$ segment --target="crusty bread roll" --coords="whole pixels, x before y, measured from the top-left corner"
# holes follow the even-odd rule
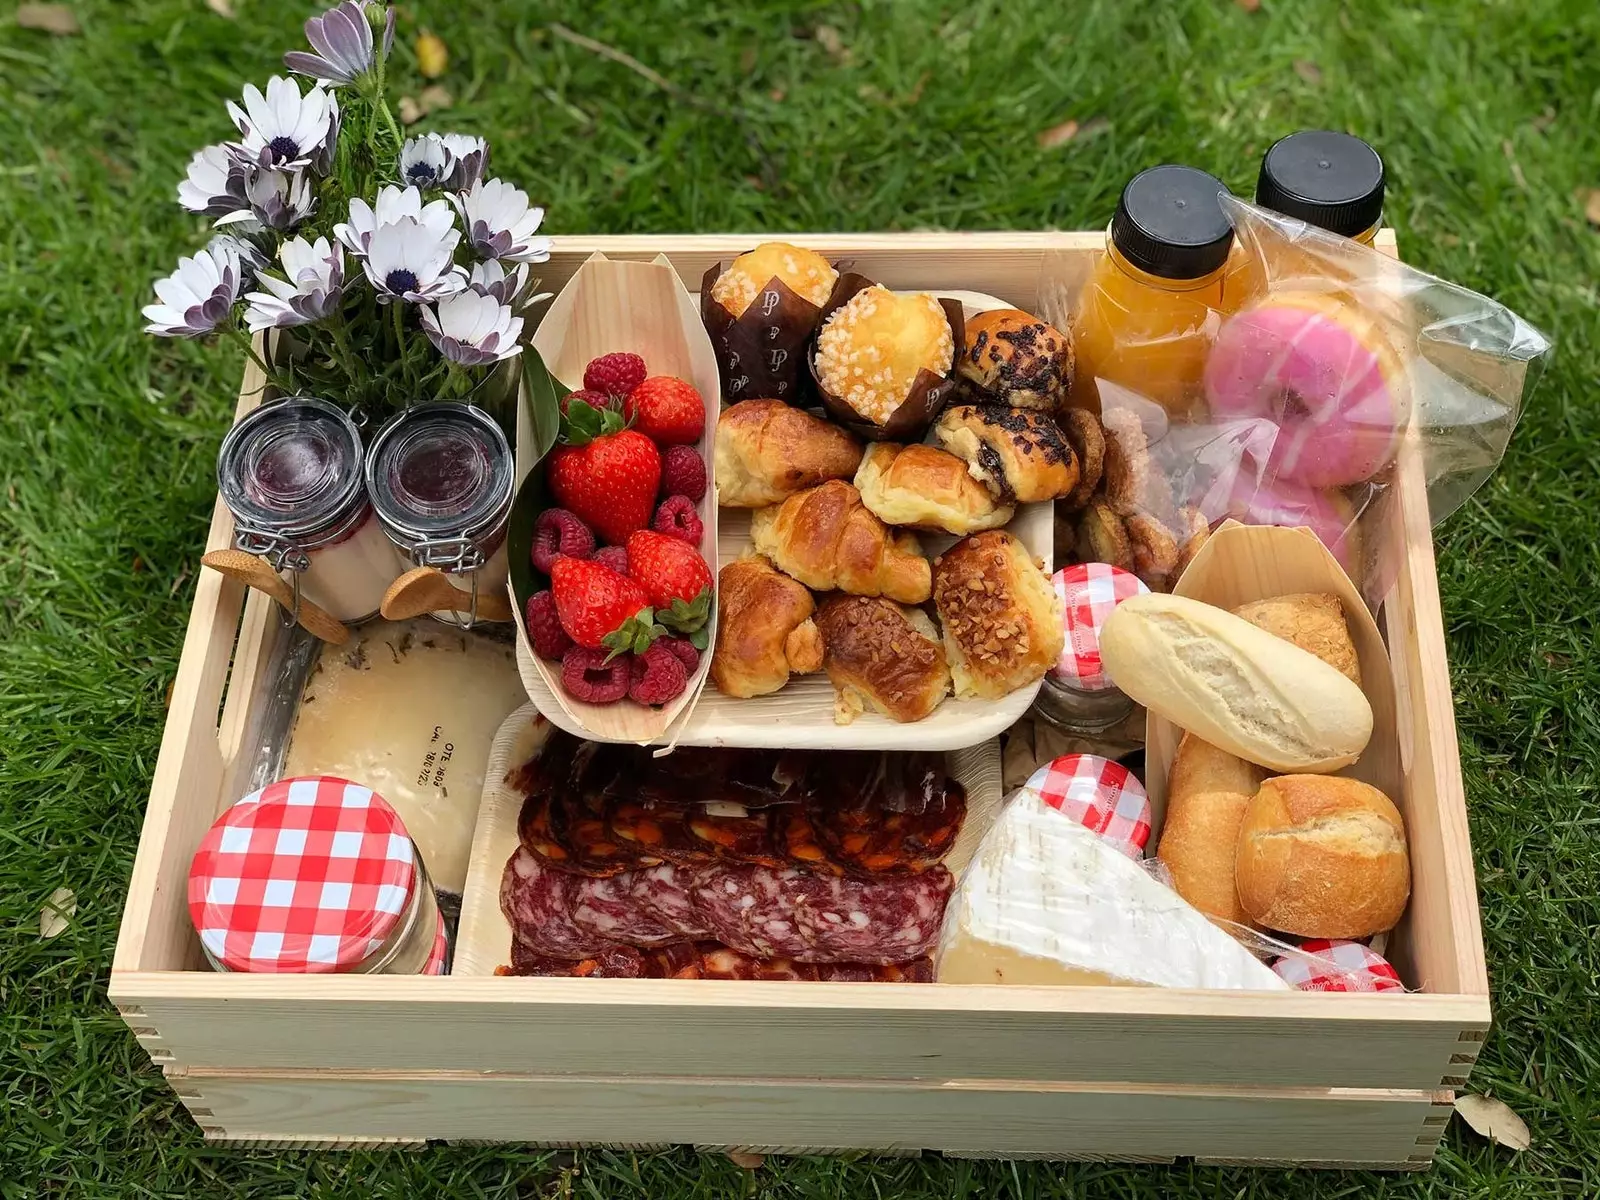
[[[1043,320],[1016,309],[999,309],[973,315],[966,320],[964,344],[956,363],[956,372],[983,390],[996,403],[1054,413],[1064,402],[1074,374],[1074,349],[1070,339]]]
[[[914,534],[889,528],[863,505],[857,489],[847,482],[832,480],[787,498],[781,504],[757,510],[751,517],[751,538],[756,551],[767,556],[780,569],[816,591],[839,590],[855,595],[882,596],[911,605],[928,600],[931,586],[930,567]]]
[[[836,595],[825,601],[816,620],[825,646],[824,667],[836,690],[835,722],[846,725],[862,712],[866,703],[893,720],[903,722],[918,721],[930,714],[949,692],[951,680],[936,628],[924,612],[880,598]]]
[[[1187,733],[1180,742],[1169,776],[1166,809],[1157,855],[1170,870],[1174,888],[1188,902],[1211,917],[1241,925],[1253,923],[1238,901],[1235,880],[1237,845],[1243,817],[1265,774],[1258,768]]]
[[[1058,661],[1065,639],[1062,601],[1042,569],[1013,535],[1001,530],[991,530],[962,539],[935,561],[933,595],[941,625],[957,698],[997,699],[1038,680]]]
[[[881,441],[868,447],[853,481],[866,507],[887,524],[937,530],[960,535],[1006,525],[1016,511],[1013,506],[1000,504],[991,493],[971,476],[964,461],[937,448],[920,444],[904,446]]]
[[[1242,908],[1263,927],[1304,937],[1357,939],[1390,929],[1400,919],[1409,896],[1410,875],[1404,820],[1384,792],[1357,780],[1316,775],[1288,775],[1265,780],[1247,808],[1237,847],[1236,884]]]
[[[1226,611],[1189,598],[1152,593],[1124,600],[1107,619],[1100,633],[1101,659],[1112,681],[1138,703],[1219,748],[1274,771],[1328,773],[1355,762],[1372,736],[1373,710],[1358,685],[1320,659]]]
[[[860,442],[841,428],[775,399],[755,399],[740,402],[723,411],[718,421],[714,449],[717,502],[724,507],[753,508],[778,503],[791,494],[830,479],[848,478],[854,474],[862,456]]]
[[[733,561],[720,570],[717,589],[718,629],[709,672],[713,684],[724,694],[744,698],[769,694],[785,686],[791,674],[806,674],[818,670],[822,661],[821,635],[811,618],[816,604],[806,587],[777,571],[759,556]]]
[[[966,462],[970,473],[1004,501],[1028,503],[1068,496],[1074,489],[1080,476],[1077,457],[1052,416],[1030,410],[996,405],[962,405],[947,409],[934,427],[935,435],[944,448]]]
[[[1233,609],[1234,614],[1314,655],[1335,668],[1359,686],[1361,682],[1359,658],[1346,621],[1342,602],[1338,596],[1330,593],[1299,593],[1250,602]]]

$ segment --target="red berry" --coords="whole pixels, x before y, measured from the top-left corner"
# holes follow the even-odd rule
[[[563,656],[561,676],[563,686],[569,695],[584,703],[607,704],[621,699],[628,693],[631,680],[632,656],[624,654],[607,661],[608,653],[605,649],[590,649],[575,645]]]
[[[627,429],[603,434],[581,443],[553,447],[547,461],[547,480],[557,504],[573,512],[611,544],[623,544],[632,532],[649,527],[660,477],[660,456],[654,444],[644,434]]]
[[[584,389],[610,396],[625,397],[646,379],[647,369],[644,360],[637,354],[622,352],[612,352],[594,359],[586,366],[583,377]]]
[[[698,443],[704,431],[706,418],[705,402],[693,386],[682,379],[668,376],[654,376],[644,380],[625,397],[623,408],[632,425],[660,445]]]
[[[703,537],[704,528],[696,507],[686,496],[677,495],[666,498],[657,509],[652,522],[652,530],[676,538],[693,547],[699,547]]]
[[[551,572],[552,589],[560,625],[578,646],[600,649],[606,636],[613,633],[650,604],[648,591],[634,580],[588,560],[563,557],[554,561]]]
[[[628,575],[628,562],[626,548],[619,546],[608,546],[595,552],[591,560],[624,575]]]
[[[629,697],[640,704],[662,705],[682,694],[687,686],[687,670],[683,662],[669,649],[659,644],[653,644],[641,654],[633,656],[628,691]]]
[[[536,655],[547,660],[559,660],[574,644],[560,624],[553,593],[549,590],[543,590],[530,597],[525,610],[525,616],[528,635]]]
[[[631,578],[641,584],[651,603],[658,610],[669,609],[675,599],[689,605],[712,587],[712,575],[709,567],[697,551],[677,538],[644,529],[632,535],[627,544]]]
[[[588,558],[593,554],[595,543],[593,534],[576,515],[564,509],[552,508],[541,513],[536,522],[531,549],[531,565],[547,576],[555,559],[563,555],[581,559]]]
[[[575,400],[581,401],[597,409],[602,409],[607,407],[612,403],[612,399],[604,393],[585,388],[570,393],[559,401],[559,408],[562,415],[567,415],[570,403]]]
[[[660,491],[663,496],[682,495],[697,503],[705,496],[708,484],[705,462],[691,445],[673,445],[662,451],[662,471]]]
[[[665,647],[678,657],[683,663],[687,672],[692,674],[698,666],[700,658],[700,653],[686,637],[661,637],[654,645]]]

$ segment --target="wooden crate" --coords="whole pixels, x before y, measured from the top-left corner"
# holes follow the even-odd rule
[[[675,1145],[810,1151],[943,1152],[960,1156],[1349,1164],[1403,1169],[1426,1166],[1490,1024],[1489,1001],[1426,500],[1415,444],[1405,445],[1387,502],[1369,513],[1367,534],[1388,550],[1398,574],[1379,615],[1394,661],[1406,789],[1397,799],[1411,832],[1414,897],[1387,949],[1415,993],[1403,995],[1246,994],[1125,988],[1048,988],[512,978],[250,977],[205,971],[184,903],[187,864],[204,831],[238,791],[239,747],[261,698],[260,677],[279,628],[270,603],[212,572],[200,573],[113,967],[110,996],[210,1138],[228,1141],[333,1145],[402,1143],[434,1138],[552,1144]],[[972,288],[1033,308],[1049,255],[1089,256],[1104,247],[1098,232],[794,236],[894,287]],[[639,259],[665,252],[688,283],[759,239],[720,235],[564,238],[544,271],[543,286],[558,289],[591,251]],[[219,502],[206,546],[228,545],[231,517]],[[241,408],[253,403],[261,381],[247,372]]]

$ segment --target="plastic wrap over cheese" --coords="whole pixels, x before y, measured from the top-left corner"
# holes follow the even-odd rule
[[[968,866],[947,909],[936,961],[938,982],[1058,986],[1083,985],[1136,985],[1206,989],[1287,990],[1284,980],[1116,846],[1025,788],[1006,806]]]

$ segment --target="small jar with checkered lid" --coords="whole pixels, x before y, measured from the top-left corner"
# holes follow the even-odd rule
[[[206,959],[219,971],[263,973],[342,973],[443,974],[448,946],[446,930],[425,866],[396,811],[369,787],[330,775],[282,779],[246,796],[222,814],[204,837],[191,865],[186,898]]]
[[[1130,715],[1135,703],[1112,683],[1104,668],[1099,651],[1100,629],[1115,607],[1129,597],[1149,591],[1135,574],[1109,564],[1090,562],[1068,566],[1055,573],[1052,582],[1062,602],[1065,638],[1060,659],[1045,676],[1031,714],[1066,732],[1082,735],[1103,733]]]

